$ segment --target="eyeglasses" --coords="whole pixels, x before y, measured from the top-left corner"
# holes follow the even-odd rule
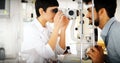
[[[57,13],[58,12],[58,8],[56,8],[52,10],[53,13]]]

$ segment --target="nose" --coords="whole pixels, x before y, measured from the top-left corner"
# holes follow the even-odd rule
[[[88,12],[86,16],[88,18],[90,18],[91,14]]]

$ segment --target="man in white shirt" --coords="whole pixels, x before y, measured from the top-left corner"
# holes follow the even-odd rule
[[[55,53],[60,54],[62,54],[64,51],[66,46],[65,45],[65,33],[67,26],[69,22],[69,19],[66,17],[65,16],[62,12],[63,11],[58,11],[58,7],[59,5],[57,1],[58,0],[36,0],[35,5],[36,12],[37,16],[37,18],[30,23],[25,27],[24,28],[24,40],[22,45],[21,52],[27,63],[48,63],[48,60],[52,58],[53,57],[55,57]],[[52,24],[54,21],[54,28],[53,30],[51,34],[50,28],[47,24],[47,22],[51,22]],[[58,42],[58,37],[60,38]],[[60,35],[59,33],[60,30]]]

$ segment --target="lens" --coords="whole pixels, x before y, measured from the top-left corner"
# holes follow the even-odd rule
[[[74,11],[72,10],[70,10],[69,13],[70,16],[74,15]]]
[[[53,13],[57,13],[58,11],[58,9],[56,8],[52,10]]]

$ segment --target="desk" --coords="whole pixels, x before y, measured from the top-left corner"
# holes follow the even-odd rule
[[[0,63],[27,63],[23,60],[21,60],[17,58],[7,58],[4,60],[0,60]]]
[[[79,56],[72,54],[68,54],[64,55],[58,56],[58,61],[59,59],[60,63],[80,63],[80,56]],[[92,63],[92,61],[90,60],[82,60],[82,63]]]

